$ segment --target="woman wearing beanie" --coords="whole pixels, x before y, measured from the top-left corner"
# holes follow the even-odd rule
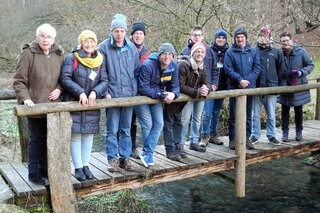
[[[97,38],[94,32],[87,30],[83,30],[78,37],[78,47],[72,53],[68,54],[62,66],[60,79],[62,86],[65,91],[65,97],[66,101],[78,101],[82,106],[91,105],[89,106],[95,105],[95,100],[98,98],[104,98],[108,83],[107,82],[107,76],[105,68],[103,64],[103,55],[96,50],[97,44]],[[93,175],[89,169],[89,163],[92,147],[93,139],[93,135],[99,133],[100,110],[95,110],[91,111],[71,112],[73,121],[71,139],[71,155],[75,171],[75,176],[79,181],[83,181],[87,179],[92,179]]]

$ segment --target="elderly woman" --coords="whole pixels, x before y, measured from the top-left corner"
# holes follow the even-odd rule
[[[78,101],[82,106],[91,105],[89,106],[95,105],[95,100],[98,98],[103,98],[107,88],[107,77],[105,67],[103,64],[103,55],[96,50],[97,44],[97,38],[95,33],[89,30],[83,30],[78,37],[79,46],[72,53],[68,54],[62,66],[60,80],[62,86],[66,92],[65,97],[67,101]],[[73,121],[71,139],[71,155],[75,171],[75,176],[79,181],[83,181],[87,179],[92,179],[93,175],[89,169],[89,163],[94,134],[99,133],[100,110],[95,110],[91,111],[71,112]]]
[[[42,103],[58,101],[62,90],[59,84],[60,68],[63,61],[63,50],[55,43],[56,31],[50,24],[43,24],[36,29],[36,40],[29,44],[24,45],[17,67],[13,85],[17,98],[19,103],[23,104],[29,107],[33,107],[38,103]],[[47,176],[47,154],[46,150],[47,136],[47,119],[45,115],[41,116],[33,117],[28,117],[29,136],[28,153],[29,163],[28,165],[29,181],[35,184],[45,184]]]

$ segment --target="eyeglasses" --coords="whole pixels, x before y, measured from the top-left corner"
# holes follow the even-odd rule
[[[39,38],[44,39],[49,39],[50,40],[55,38],[50,36],[46,36],[42,34],[38,36]]]
[[[203,36],[203,34],[194,34],[196,33],[192,34],[192,36],[197,37]]]

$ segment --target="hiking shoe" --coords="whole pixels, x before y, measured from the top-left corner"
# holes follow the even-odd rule
[[[303,139],[302,134],[302,130],[296,130],[296,141],[302,141],[302,137]]]
[[[208,136],[202,136],[201,140],[199,144],[200,146],[205,147],[208,145],[210,137]]]
[[[184,144],[176,144],[176,148],[178,155],[180,155],[181,158],[187,158],[188,157],[186,152],[184,150]]]
[[[85,181],[86,179],[86,177],[84,173],[82,168],[78,168],[76,169],[75,170],[75,178],[80,181]]]
[[[272,137],[268,140],[274,145],[281,145],[281,143],[274,137]]]
[[[118,164],[118,160],[116,159],[112,159],[114,160],[108,160],[108,165],[107,167],[108,171],[113,172],[118,172],[119,170]]]
[[[179,152],[167,152],[167,158],[174,161],[180,161],[181,160],[181,156],[177,153]]]
[[[246,141],[246,147],[248,150],[252,150],[255,149],[252,143],[248,138]]]
[[[201,146],[200,145],[195,143],[191,143],[189,149],[192,150],[200,152],[206,152],[206,148]]]
[[[282,134],[282,141],[284,142],[288,142],[289,141],[288,136],[288,130],[284,130]]]
[[[210,134],[209,143],[212,143],[218,145],[223,145],[223,142],[219,140],[218,135],[216,134],[212,134],[211,136]]]
[[[235,150],[235,139],[231,139],[230,141],[229,139],[229,147],[231,150]]]
[[[151,155],[139,155],[140,158],[144,166],[146,167],[154,165],[154,163],[153,156]]]
[[[88,166],[84,166],[83,168],[83,172],[87,180],[88,179],[93,179],[93,175],[91,171],[90,171]]]
[[[139,157],[140,153],[138,149],[136,149],[136,148],[132,150],[130,157],[137,159],[139,159]]]
[[[134,168],[128,158],[124,158],[126,159],[120,160],[119,167],[127,171],[134,171]]]
[[[254,144],[258,142],[258,138],[254,137],[256,136],[251,136],[249,139],[252,145],[253,144]]]

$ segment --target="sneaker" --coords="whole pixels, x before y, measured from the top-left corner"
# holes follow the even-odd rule
[[[229,147],[231,150],[235,150],[235,139],[231,139],[230,141],[229,139]]]
[[[124,158],[126,159],[121,160],[119,164],[119,167],[127,171],[134,171],[134,168],[128,158]]]
[[[302,141],[302,130],[296,130],[296,141]]]
[[[205,147],[208,145],[210,137],[208,136],[202,136],[201,140],[199,144],[200,146]]]
[[[145,167],[151,166],[155,164],[154,163],[153,156],[151,155],[139,155],[140,158]]]
[[[254,144],[258,142],[258,138],[254,137],[256,136],[251,136],[249,139],[252,145],[253,144]]]
[[[285,142],[289,142],[288,135],[288,130],[284,130],[282,134],[282,141]]]
[[[78,168],[76,169],[75,170],[75,175],[74,175],[77,180],[81,181],[85,181],[86,179],[86,177],[84,173],[82,168]]]
[[[83,170],[84,176],[85,174],[86,179],[93,179],[93,175],[88,166],[84,166],[82,170]]]
[[[274,145],[281,145],[281,143],[274,137],[273,137],[268,140]]]
[[[252,143],[248,138],[246,141],[246,147],[248,150],[252,150],[255,149]]]
[[[107,167],[108,171],[113,172],[118,172],[119,170],[118,164],[118,160],[116,159],[112,159],[114,160],[108,160],[108,165]]]
[[[223,145],[223,142],[219,140],[219,139],[217,134],[214,134],[210,135],[209,143],[212,143],[216,145]]]
[[[195,143],[191,143],[189,149],[192,150],[200,152],[206,152],[206,148],[201,146],[200,145]]]
[[[139,149],[138,151],[135,147],[135,149],[133,149],[130,156],[133,158],[138,159],[139,159],[140,151],[139,153]]]

